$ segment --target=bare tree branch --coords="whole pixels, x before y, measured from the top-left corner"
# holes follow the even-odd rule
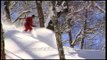
[[[82,32],[82,28],[77,34],[75,39],[72,43],[72,45],[75,45],[76,42],[79,42],[77,41],[79,37],[80,39]]]
[[[102,9],[96,2],[95,7],[101,11],[101,12],[105,13],[105,11],[106,10]]]
[[[17,18],[13,23],[15,23],[18,19],[19,17],[24,16],[22,15],[31,11],[29,10],[25,10],[27,11],[23,11]]]

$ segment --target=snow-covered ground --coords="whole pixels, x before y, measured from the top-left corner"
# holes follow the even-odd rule
[[[5,33],[5,41],[6,57],[8,59],[58,59],[59,57],[57,47],[56,40],[54,32],[51,31],[51,30],[44,28],[34,28],[32,32],[31,33],[27,32],[28,33],[24,32],[23,31],[23,27],[18,28],[13,25],[9,25],[4,23],[1,24],[3,24],[3,28]],[[66,59],[105,59],[105,53],[104,51],[94,50],[76,50],[72,48],[68,47],[65,47],[64,45],[64,51]]]

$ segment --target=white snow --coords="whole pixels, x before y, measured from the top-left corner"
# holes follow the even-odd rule
[[[62,6],[56,6],[56,12],[58,12],[62,11]]]
[[[50,6],[49,10],[49,14],[44,24],[46,29],[46,27],[47,27],[51,19],[51,18],[54,14],[52,8],[52,6]]]
[[[18,28],[13,25],[9,25],[2,22],[4,31],[5,33],[5,41],[6,57],[8,59],[59,59],[59,57],[57,47],[56,40],[54,32],[52,32],[52,31],[45,28],[34,28],[32,32],[31,33],[29,32],[25,33],[27,32],[23,32],[23,27]],[[90,50],[76,50],[72,48],[68,47],[65,47],[64,45],[64,50],[66,59],[104,59],[105,57],[105,53],[104,51]]]

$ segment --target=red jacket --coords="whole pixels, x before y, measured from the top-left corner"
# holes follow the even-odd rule
[[[21,19],[25,19],[26,21],[24,25],[29,26],[34,26],[33,23],[33,18],[32,17],[28,17],[26,18],[18,18]]]
[[[27,17],[26,20],[25,24],[27,24],[33,26],[33,18],[31,17]]]

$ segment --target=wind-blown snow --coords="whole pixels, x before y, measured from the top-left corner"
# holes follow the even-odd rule
[[[23,29],[23,27],[18,28],[13,25],[10,25],[2,23],[3,25],[3,29],[5,33],[5,41],[6,57],[8,59],[59,59],[59,57],[57,47],[56,40],[54,32],[48,29],[44,28],[34,28],[32,32],[31,33],[29,32],[23,32],[24,27]],[[72,48],[66,47],[64,45],[65,58],[68,59],[104,59],[105,57],[104,53],[106,52],[94,50],[76,50]]]

